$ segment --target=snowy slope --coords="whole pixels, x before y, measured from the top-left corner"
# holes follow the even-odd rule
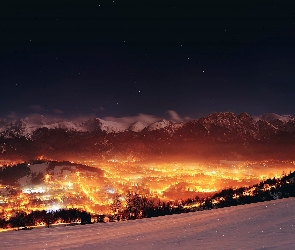
[[[254,118],[256,121],[259,120],[271,121],[274,120],[279,120],[285,123],[286,122],[293,121],[294,119],[294,117],[290,115],[280,115],[273,113],[266,113],[266,114],[259,116],[254,117]]]
[[[126,130],[130,126],[123,123],[112,121],[108,121],[97,118],[100,121],[101,125],[101,130],[109,133],[112,132],[121,132]]]
[[[211,210],[139,220],[114,223],[86,225],[79,225],[72,227],[66,227],[62,226],[58,227],[37,229],[26,231],[11,231],[1,233],[1,249],[12,249],[16,250],[25,248],[30,249],[81,249],[85,250],[100,249],[260,249],[264,248],[269,249],[294,249],[295,239],[295,217],[294,212],[295,202],[295,198],[290,198],[234,207]]]
[[[26,137],[28,140],[36,130],[41,128],[56,129],[63,129],[67,131],[88,132],[103,131],[107,133],[119,133],[127,130],[135,132],[159,130],[172,133],[182,127],[186,122],[177,123],[163,119],[152,123],[147,123],[140,121],[134,122],[118,121],[113,121],[108,119],[92,118],[82,122],[49,118],[42,115],[33,114],[22,119],[9,122],[6,120],[0,119],[0,135],[5,138],[20,137]],[[265,114],[260,116],[252,117],[245,112],[237,116],[233,113],[229,112],[218,112],[196,120],[208,130],[217,126],[224,128],[229,131],[237,130],[247,132],[256,137],[260,126],[269,127],[275,130],[282,127],[282,125],[286,124],[292,127],[292,131],[295,120],[294,116],[290,115],[280,115],[272,113]],[[290,130],[290,127],[284,127],[284,130]]]
[[[161,129],[162,129],[169,126],[171,123],[170,121],[163,119],[163,120],[155,122],[151,124],[147,127],[147,130],[150,131]]]
[[[0,121],[0,133],[7,134],[6,138],[7,137],[11,137],[8,135],[13,134],[16,136],[23,136],[27,138],[30,138],[34,131],[35,131],[40,128],[57,129],[63,129],[67,131],[80,131],[84,132],[87,131],[81,124],[70,121],[59,120],[55,119],[51,120],[46,119],[44,116],[40,115],[32,115],[32,116],[10,122],[6,122],[3,120]]]
[[[131,131],[136,132],[141,132],[144,128],[148,127],[146,126],[148,125],[142,122],[138,121],[134,123],[129,127],[130,132]]]

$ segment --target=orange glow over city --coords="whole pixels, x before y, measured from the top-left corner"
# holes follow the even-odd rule
[[[295,170],[295,162],[289,161],[279,161],[245,162],[221,160],[217,163],[188,163],[180,162],[162,163],[120,162],[116,159],[111,159],[103,163],[91,160],[78,163],[90,166],[103,171],[101,175],[88,171],[82,171],[65,166],[55,169],[44,174],[41,183],[34,185],[30,184],[24,179],[20,180],[20,185],[12,186],[4,185],[0,186],[0,213],[6,218],[13,216],[16,212],[23,211],[28,213],[35,210],[57,210],[61,208],[80,208],[95,214],[112,213],[112,205],[115,199],[120,199],[123,208],[126,201],[128,193],[136,193],[157,200],[174,201],[197,197],[206,197],[226,188],[232,188],[247,187],[273,177],[279,178],[285,173]],[[33,167],[41,171],[47,166],[46,162],[42,164],[37,164]],[[251,196],[251,190],[248,191]]]

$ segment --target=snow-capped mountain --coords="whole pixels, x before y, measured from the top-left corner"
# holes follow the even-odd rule
[[[270,122],[276,120],[278,120],[285,123],[290,121],[294,121],[295,119],[295,117],[291,115],[280,115],[273,113],[265,113],[267,114],[262,114],[264,115],[254,117],[254,118],[256,121],[260,120],[264,120]]]
[[[22,137],[30,138],[33,133],[39,128],[56,129],[63,129],[67,131],[79,131],[86,132],[86,129],[78,123],[71,121],[62,120],[54,119],[49,120],[42,115],[32,115],[32,116],[10,122],[4,121],[0,122],[0,132],[2,136],[9,137],[19,137],[24,136]]]
[[[290,132],[294,132],[295,130],[294,126],[295,122],[295,117],[291,115],[280,115],[272,113],[268,113],[254,118],[258,123],[261,122],[267,122],[273,126],[273,127],[279,131]]]
[[[295,144],[295,121],[293,116],[270,114],[256,118],[244,112],[238,115],[230,112],[220,112],[198,119],[180,123],[164,120],[148,124],[139,121],[132,124],[111,121],[95,118],[80,123],[69,121],[50,121],[43,117],[27,118],[14,122],[0,121],[1,134],[0,139],[0,158],[14,157],[16,159],[33,159],[40,155],[48,155],[51,159],[66,160],[72,159],[71,157],[63,158],[67,156],[78,157],[78,155],[85,157],[95,157],[107,159],[113,156],[131,159],[141,159],[151,154],[159,156],[163,154],[170,155],[184,155],[189,154],[202,157],[217,155],[233,155],[238,158],[244,155],[261,155],[265,154],[280,155],[291,155]]]
[[[104,120],[98,118],[90,119],[81,123],[76,122],[67,120],[60,120],[56,119],[52,120],[47,120],[44,116],[40,115],[41,116],[32,116],[22,119],[9,122],[5,120],[0,120],[0,131],[1,135],[7,138],[14,137],[22,137],[31,138],[31,137],[35,131],[42,128],[46,128],[50,130],[55,129],[61,129],[66,131],[86,132],[91,132],[102,131],[108,133],[115,133],[122,132],[129,129],[129,125],[127,124],[111,121]]]
[[[173,134],[185,124],[183,123],[177,123],[173,121],[169,121],[164,119],[153,123],[146,127],[145,131],[159,131],[166,132],[170,134]]]
[[[94,118],[82,123],[81,126],[84,130],[85,131],[90,132],[99,131],[103,131],[109,133],[116,133],[125,131],[129,127],[126,124],[112,121],[108,121],[98,118]]]
[[[134,123],[129,127],[130,132],[131,131],[136,132],[140,132],[148,126],[147,124],[139,121],[138,121]]]
[[[101,118],[93,118],[80,123],[73,121],[57,119],[48,119],[41,115],[34,115],[22,119],[9,122],[6,120],[0,120],[0,133],[2,137],[7,138],[22,137],[31,138],[35,131],[42,128],[45,128],[49,130],[60,129],[69,132],[86,132],[90,133],[94,132],[113,133],[123,133],[129,131],[140,133],[146,133],[154,131],[162,131],[172,133],[177,133],[177,131],[190,130],[194,132],[199,129],[208,131],[206,132],[212,135],[220,133],[227,134],[232,133],[248,135],[257,139],[263,131],[270,130],[266,133],[275,133],[281,130],[286,131],[292,130],[295,122],[295,117],[290,115],[279,115],[271,113],[259,116],[253,117],[244,112],[238,115],[230,112],[220,112],[218,113],[214,113],[206,117],[191,121],[178,123],[164,119],[150,124],[144,123],[140,121],[131,124],[100,119]]]
[[[163,120],[155,122],[151,124],[147,127],[147,130],[150,131],[156,130],[163,129],[167,127],[173,123],[167,120],[163,119]]]
[[[93,118],[80,123],[72,121],[66,120],[57,120],[59,119],[49,120],[42,115],[34,116],[26,117],[26,118],[9,122],[5,120],[0,120],[0,132],[1,136],[8,138],[13,137],[25,137],[29,139],[33,135],[35,131],[42,128],[46,128],[50,130],[57,129],[61,129],[66,131],[77,132],[99,132],[97,131],[108,133],[118,133],[126,131],[140,132],[145,129],[148,131],[163,129],[169,127],[175,129],[181,126],[181,124],[173,122],[166,120],[162,120],[149,124],[138,121],[132,124],[120,122],[105,120],[98,118]]]

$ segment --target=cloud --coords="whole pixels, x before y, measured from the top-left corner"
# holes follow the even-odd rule
[[[43,108],[39,105],[32,105],[31,104],[30,109],[36,112],[44,111],[43,110]]]
[[[16,119],[17,117],[17,113],[12,111],[10,113],[6,115],[7,118],[12,119]]]
[[[157,117],[152,115],[144,114],[141,113],[135,116],[131,116],[121,117],[120,118],[111,116],[105,117],[103,119],[108,121],[112,121],[130,125],[138,121],[139,121],[148,125],[154,122],[161,120],[162,118]]]
[[[186,116],[183,118],[187,121],[193,120],[194,118],[187,116]]]
[[[170,116],[171,120],[175,121],[176,122],[180,122],[184,120],[178,115],[176,111],[170,110],[168,110],[168,112]]]
[[[94,108],[91,110],[96,111],[104,111],[106,109],[102,106],[101,106],[97,108]]]
[[[62,110],[58,109],[53,109],[52,112],[56,114],[63,114],[64,112]]]
[[[67,120],[73,121],[77,123],[81,123],[86,121],[90,119],[96,118],[97,116],[95,114],[91,113],[89,114],[84,114],[72,117],[71,117]]]
[[[27,123],[36,125],[40,125],[47,124],[51,122],[52,122],[50,117],[46,117],[40,114],[34,113],[29,115],[24,118],[23,118]]]
[[[77,123],[81,123],[94,118],[98,118],[96,113],[83,114],[72,116],[67,116],[62,110],[58,109],[52,109],[52,114],[42,114],[42,112],[36,112],[28,114],[18,114],[12,111],[5,116],[10,120],[21,119],[28,117],[29,119],[36,120],[40,119],[39,117],[43,117],[42,119],[46,119],[47,122],[54,122],[62,120],[68,121],[72,121]],[[168,110],[166,115],[162,117],[148,114],[140,113],[134,116],[130,116],[116,117],[113,116],[99,117],[100,118],[107,121],[111,121],[119,123],[124,126],[128,127],[134,123],[140,122],[146,125],[149,125],[155,122],[162,120],[163,118],[167,118],[175,122],[187,121],[193,119],[190,117],[181,117],[176,111],[172,110]],[[38,105],[34,105],[30,107],[37,109],[42,108]],[[169,118],[167,117],[169,114]]]

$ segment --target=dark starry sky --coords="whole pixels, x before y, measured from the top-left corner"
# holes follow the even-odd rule
[[[19,117],[32,113],[70,117],[93,115],[99,117],[114,116],[118,117],[133,116],[142,113],[162,117],[167,116],[167,110],[173,110],[183,117],[187,116],[195,118],[217,111],[248,112],[254,115],[270,112],[282,114],[295,114],[295,4],[290,1],[217,1],[151,1],[75,1],[71,3],[48,1],[14,3],[8,0],[1,1],[0,10],[0,117],[5,118]]]

